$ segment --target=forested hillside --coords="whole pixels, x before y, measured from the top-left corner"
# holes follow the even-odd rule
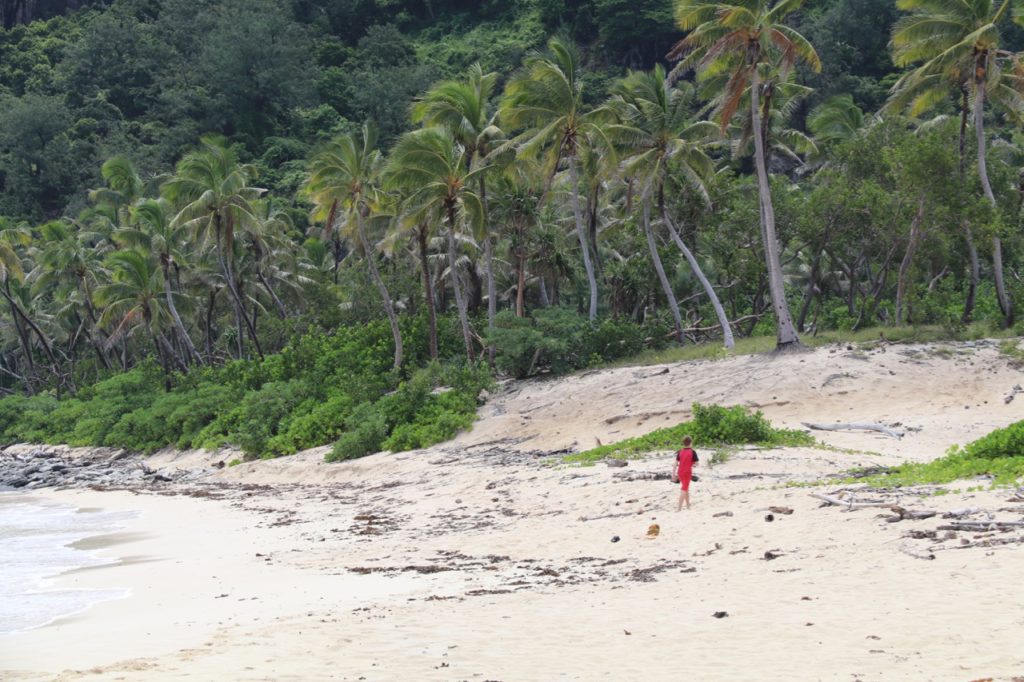
[[[949,332],[1011,329],[1023,295],[1024,71],[1024,33],[1011,0],[950,5],[939,0],[722,0],[526,0],[128,0],[65,2],[0,2],[0,392],[0,441],[43,440],[133,447],[241,444],[253,455],[281,455],[338,438],[337,457],[434,443],[468,424],[491,371],[520,377],[592,366],[653,348],[769,333],[783,350],[822,330],[938,324]]]

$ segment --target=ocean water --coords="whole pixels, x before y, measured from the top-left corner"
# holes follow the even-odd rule
[[[44,626],[62,617],[78,613],[101,601],[128,597],[128,589],[64,589],[55,587],[52,579],[68,571],[114,563],[118,560],[100,557],[95,552],[74,548],[72,544],[84,539],[117,531],[139,513],[133,512],[83,509],[18,492],[0,492],[0,636]]]

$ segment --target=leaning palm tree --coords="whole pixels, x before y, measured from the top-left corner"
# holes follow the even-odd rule
[[[236,232],[254,219],[251,203],[266,191],[251,184],[257,174],[254,166],[238,163],[236,156],[223,140],[211,136],[202,139],[202,147],[186,155],[178,164],[175,175],[162,186],[162,191],[169,201],[180,207],[173,222],[187,227],[203,242],[212,242],[221,272],[230,294],[239,325],[239,354],[242,355],[243,324],[259,356],[263,355],[253,322],[248,315],[236,278],[234,265]]]
[[[460,280],[455,238],[459,232],[478,232],[483,226],[484,209],[481,197],[473,188],[484,169],[469,170],[466,162],[467,150],[455,141],[445,128],[432,127],[411,132],[402,136],[392,151],[387,167],[387,186],[396,189],[404,189],[406,197],[403,203],[401,220],[412,222],[428,221],[436,224],[445,223],[447,228],[448,263],[466,349],[467,357],[472,361],[474,357],[472,333],[468,321],[467,302]]]
[[[31,232],[23,225],[10,225],[6,219],[0,217],[0,292],[7,301],[18,342],[25,361],[25,369],[22,377],[26,392],[30,395],[34,394],[33,377],[35,366],[31,343],[29,321],[25,313],[18,304],[17,295],[12,289],[12,282],[16,285],[24,282],[25,276],[22,250],[30,244],[32,239]],[[45,344],[46,340],[39,330],[38,336]]]
[[[529,156],[541,151],[545,158],[545,171],[550,179],[563,161],[568,165],[571,198],[577,234],[590,291],[589,317],[592,321],[597,316],[598,288],[581,208],[578,164],[580,147],[589,144],[599,145],[609,154],[610,148],[601,129],[604,112],[585,112],[579,55],[574,46],[556,36],[548,42],[549,54],[533,54],[527,59],[524,70],[509,82],[501,106],[501,120],[507,129],[526,129],[515,139],[521,154]]]
[[[714,172],[713,163],[703,150],[704,142],[715,133],[713,124],[705,122],[693,123],[689,117],[689,92],[669,84],[663,67],[658,64],[652,72],[633,72],[613,86],[614,97],[610,107],[617,110],[621,123],[609,127],[609,134],[626,145],[627,151],[622,173],[637,182],[640,193],[644,229],[654,265],[672,312],[679,342],[683,342],[682,323],[678,305],[658,253],[650,218],[651,202],[657,201],[660,216],[673,241],[681,251],[712,304],[722,327],[726,349],[734,346],[733,334],[723,307],[692,252],[682,240],[669,215],[665,194],[666,181],[671,172],[681,178],[710,204],[704,179]]]
[[[313,220],[325,221],[328,230],[342,229],[355,237],[363,251],[370,274],[380,293],[393,336],[394,344],[394,368],[400,368],[403,358],[403,344],[397,317],[390,294],[377,266],[375,249],[367,237],[365,224],[379,198],[380,190],[379,184],[383,161],[382,155],[377,148],[377,127],[368,121],[358,132],[336,137],[312,158],[304,190],[315,204]]]
[[[83,307],[90,326],[88,336],[92,340],[98,356],[105,368],[110,369],[111,365],[104,347],[99,338],[93,337],[94,332],[98,335],[98,314],[92,301],[92,293],[96,286],[103,268],[102,264],[103,254],[74,223],[59,220],[45,223],[38,228],[39,236],[31,253],[35,266],[27,276],[34,293],[41,294],[58,288],[77,289],[80,295],[71,299]]]
[[[1003,0],[998,6],[991,0],[976,0],[972,2],[950,3],[939,0],[898,0],[898,8],[911,12],[895,24],[892,37],[893,59],[898,66],[920,65],[902,79],[895,89],[897,94],[904,90],[924,92],[918,106],[935,98],[942,82],[960,85],[964,112],[970,101],[977,145],[978,171],[985,199],[995,208],[997,203],[988,177],[984,125],[984,110],[987,102],[995,102],[1011,115],[1018,118],[1024,113],[1024,69],[1018,55],[1000,49],[1000,24],[1011,19],[1012,9],[1010,0]],[[1013,324],[1013,308],[1005,286],[1001,240],[997,232],[992,243],[993,270],[998,301],[1007,327]]]
[[[503,132],[496,123],[496,115],[490,106],[498,76],[497,72],[485,73],[479,64],[474,64],[465,79],[442,82],[434,86],[419,100],[413,105],[412,116],[414,122],[432,126],[440,126],[448,130],[465,151],[467,170],[474,170],[486,163],[486,157],[493,151],[495,142],[504,138]],[[487,213],[487,193],[485,176],[482,172],[477,178],[478,190],[484,210],[483,244],[488,301],[488,327],[493,328],[495,320],[497,299],[494,275],[493,248],[493,238]],[[493,347],[490,351],[493,361]]]
[[[760,216],[771,299],[777,321],[777,349],[799,346],[800,342],[785,298],[784,283],[768,174],[761,105],[762,84],[773,70],[788,73],[800,59],[816,70],[820,69],[820,61],[813,47],[803,36],[783,23],[785,16],[801,7],[802,0],[725,0],[718,2],[703,0],[676,0],[676,17],[679,27],[691,32],[671,49],[668,57],[681,60],[674,72],[696,69],[698,80],[707,80],[727,70],[730,74],[726,90],[715,110],[724,131],[736,113],[745,91],[749,88],[749,117],[755,152],[754,156],[761,208]]]

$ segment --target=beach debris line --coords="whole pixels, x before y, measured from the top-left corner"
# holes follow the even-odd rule
[[[835,431],[852,430],[864,430],[878,432],[893,438],[900,439],[904,436],[904,432],[896,430],[882,424],[869,422],[831,423],[819,423],[801,422],[803,426],[813,430]]]

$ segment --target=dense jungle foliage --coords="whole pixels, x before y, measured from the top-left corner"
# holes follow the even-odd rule
[[[955,334],[969,324],[1011,330],[1023,295],[1024,73],[1024,32],[1012,1],[870,0],[531,0],[516,2],[444,0],[1,0],[0,46],[0,392],[0,442],[23,440],[117,445],[137,449],[238,444],[253,456],[274,456],[334,441],[333,459],[427,445],[467,427],[491,372],[518,377],[570,371],[673,345],[772,333],[783,350],[822,330],[931,324]]]

